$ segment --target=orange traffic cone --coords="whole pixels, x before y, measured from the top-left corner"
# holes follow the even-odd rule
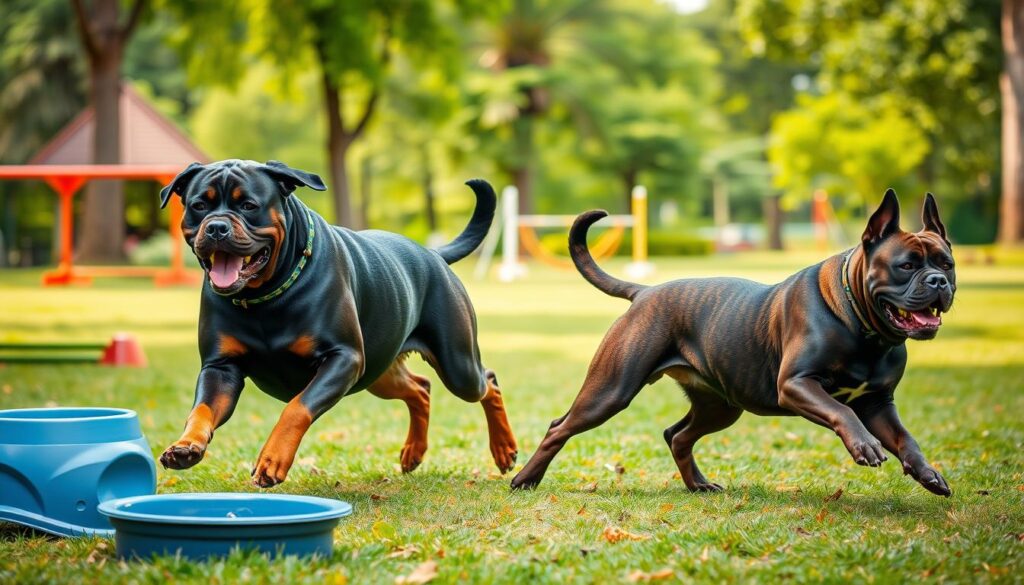
[[[99,364],[117,367],[146,367],[147,361],[144,353],[138,341],[133,335],[126,333],[116,333],[109,344],[105,347]]]

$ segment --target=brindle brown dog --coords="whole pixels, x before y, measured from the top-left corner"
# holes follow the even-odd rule
[[[879,466],[886,458],[883,447],[899,457],[905,472],[934,494],[949,496],[951,491],[942,475],[929,465],[916,442],[899,420],[892,395],[905,370],[907,339],[932,339],[941,325],[941,314],[951,308],[956,284],[951,248],[931,193],[927,195],[923,211],[923,231],[908,234],[899,228],[899,204],[891,189],[869,221],[859,246],[801,271],[776,286],[768,286],[741,279],[719,278],[680,280],[649,287],[614,279],[597,267],[586,246],[586,229],[607,213],[593,210],[578,217],[570,233],[570,252],[582,276],[604,293],[633,301],[630,310],[612,325],[595,355],[582,388],[567,414],[554,421],[532,458],[511,482],[514,489],[537,486],[551,461],[570,437],[598,426],[628,406],[642,387],[666,374],[679,382],[692,404],[689,413],[663,433],[686,486],[693,491],[719,491],[723,487],[707,480],[695,463],[692,449],[701,437],[729,427],[746,411],[762,415],[799,415],[836,432],[858,465]]]
[[[428,380],[410,372],[402,363],[407,352],[419,352],[434,368],[447,388],[463,400],[482,403],[488,426],[491,454],[502,473],[513,468],[517,451],[495,375],[481,366],[474,310],[466,292],[448,265],[470,254],[485,237],[494,215],[496,197],[486,181],[469,181],[478,203],[468,226],[452,243],[430,251],[397,234],[373,230],[357,232],[332,226],[291,194],[299,185],[325,191],[321,177],[274,162],[229,160],[207,165],[192,164],[161,192],[164,206],[172,195],[179,195],[186,209],[182,224],[184,236],[209,275],[203,286],[199,325],[199,344],[202,361],[192,410],[181,438],[165,450],[159,460],[167,468],[185,469],[201,461],[215,430],[230,418],[248,376],[265,392],[288,403],[252,469],[255,484],[266,488],[284,481],[301,441],[310,425],[344,396],[366,388],[380,398],[404,400],[410,412],[410,428],[400,457],[403,472],[418,467],[426,450],[430,401]]]

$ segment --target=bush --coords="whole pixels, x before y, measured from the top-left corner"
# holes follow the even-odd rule
[[[685,232],[656,230],[649,232],[648,243],[648,256],[702,256],[711,254],[714,250],[713,242]],[[552,253],[564,256],[568,256],[568,236],[565,232],[547,233],[539,238],[542,247]],[[628,257],[632,255],[632,230],[627,230],[623,236],[621,244],[615,253],[616,257]],[[588,238],[592,247],[598,235],[594,235]]]

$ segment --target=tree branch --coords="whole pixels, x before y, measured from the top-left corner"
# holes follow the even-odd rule
[[[99,54],[99,48],[95,37],[89,27],[89,17],[81,0],[71,0],[71,4],[75,14],[76,20],[82,39],[83,45],[90,58],[96,58]]]
[[[120,35],[123,42],[127,43],[128,39],[130,39],[135,29],[139,23],[142,13],[144,10],[147,3],[146,0],[135,0],[133,4],[127,21],[120,31]]]
[[[381,82],[377,80],[367,101],[363,113],[351,134],[353,139],[358,138],[363,132],[374,112],[381,93]],[[380,65],[379,70],[382,76],[390,61],[391,55],[390,49],[391,29],[390,21],[385,24],[383,35],[383,42],[379,59]]]

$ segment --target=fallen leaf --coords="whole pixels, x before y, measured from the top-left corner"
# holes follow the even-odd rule
[[[558,500],[557,496],[553,495],[551,495],[549,499],[550,502],[552,503],[556,503]]]
[[[705,562],[709,560],[709,546],[705,545],[699,557],[700,562]]]
[[[778,492],[797,492],[801,491],[801,486],[785,485],[777,485],[775,489]]]
[[[807,537],[807,536],[811,536],[814,534],[813,533],[807,530],[802,527],[797,527],[795,530],[799,535]]]
[[[816,521],[821,523],[828,514],[828,512],[827,508],[823,508],[817,513],[816,517]]]
[[[375,501],[386,500],[387,498],[388,497],[380,494],[375,494],[375,493],[370,496],[371,500]]]
[[[674,504],[670,503],[664,503],[659,507],[659,511],[664,514],[674,509]]]
[[[393,558],[406,559],[420,552],[421,551],[420,547],[414,544],[410,544],[397,547],[390,553],[385,558]]]
[[[650,536],[632,533],[616,527],[609,526],[605,528],[602,535],[605,540],[612,544],[625,540],[643,541],[650,538]]]
[[[578,515],[585,515],[586,513],[586,505],[584,504],[578,509],[577,514]]]
[[[844,490],[840,486],[835,492],[828,496],[824,498],[824,502],[831,502],[839,500],[843,494]]]
[[[582,487],[582,491],[590,493],[596,492],[598,486],[598,482],[594,481]]]
[[[639,582],[647,582],[664,580],[669,579],[675,576],[674,571],[669,568],[665,568],[658,571],[651,572],[649,573],[638,570],[631,573],[627,576],[627,580],[634,583]]]
[[[400,576],[395,579],[396,585],[420,585],[428,583],[438,576],[438,564],[432,560],[428,560],[417,566],[413,572],[405,576]]]

